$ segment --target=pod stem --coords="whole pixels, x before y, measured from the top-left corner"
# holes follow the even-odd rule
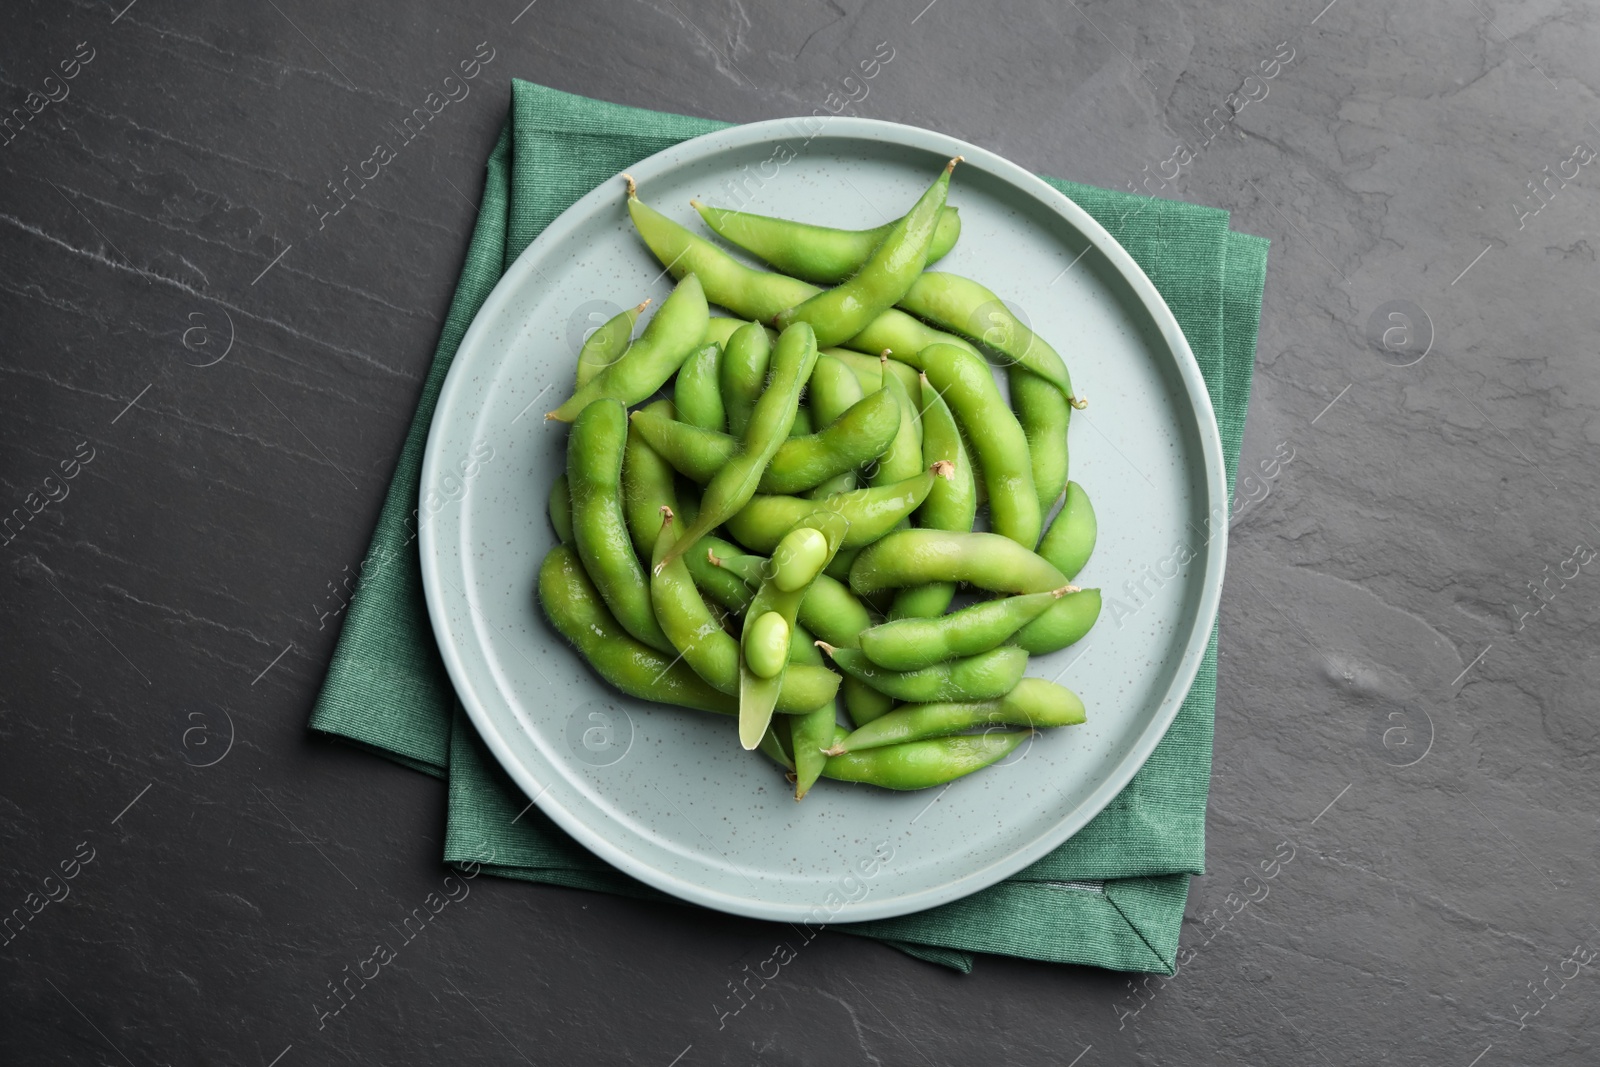
[[[955,465],[952,461],[944,460],[938,460],[933,463],[929,469],[934,476],[948,480],[954,480]]]
[[[831,747],[821,750],[823,754],[830,757],[845,754],[848,750],[842,745],[835,745]]]
[[[624,173],[620,176],[625,180],[627,189],[627,198],[631,200],[637,198],[637,186],[634,178],[629,173]]]
[[[648,297],[632,309],[637,313],[641,313],[653,302],[653,298],[648,298]]]
[[[953,172],[957,164],[964,161],[964,156],[960,155],[957,155],[948,162],[945,168],[947,172]]]
[[[1078,395],[1068,397],[1069,404],[1076,410],[1083,410],[1088,406],[1088,402],[1086,398]]]
[[[1081,591],[1080,587],[1069,584],[1052,591],[1053,596],[1058,599],[1066,595],[1076,593]]]
[[[819,648],[826,654],[832,658],[837,650],[836,647],[831,645],[824,641],[819,639],[814,641],[814,646]]]

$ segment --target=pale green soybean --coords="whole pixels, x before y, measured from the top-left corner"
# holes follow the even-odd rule
[[[633,328],[639,315],[652,302],[647,299],[635,307],[622,312],[608,320],[589,335],[582,344],[576,368],[576,387],[580,388],[607,367],[621,357],[631,342]]]
[[[868,230],[843,230],[712,207],[690,200],[710,229],[733,244],[747,250],[782,272],[820,285],[836,285],[856,273],[889,234],[896,223],[892,222]],[[947,206],[941,210],[927,255],[928,265],[948,254],[959,236],[960,224],[957,209]]]
[[[1040,728],[1081,724],[1086,721],[1086,712],[1081,700],[1068,689],[1040,678],[1025,677],[1005,696],[985,701],[928,703],[902,705],[864,724],[828,748],[829,756],[935,737],[946,736],[985,726],[1004,725]]]
[[[723,431],[726,427],[726,415],[720,387],[720,373],[722,349],[720,344],[713,342],[704,345],[686,361],[680,369],[674,384],[673,397],[678,417],[687,424],[713,431]]]
[[[899,671],[917,670],[947,659],[969,656],[997,647],[1039,616],[1064,595],[1079,591],[1068,585],[1047,593],[1018,595],[982,602],[952,613],[931,618],[908,618],[890,621],[868,629],[860,635],[859,645],[863,653],[878,666]]]
[[[546,415],[547,419],[571,422],[593,400],[603,397],[615,398],[625,405],[637,404],[658,390],[704,341],[709,317],[705,295],[699,280],[690,275],[684,278],[655,314],[637,341],[618,359],[577,390],[568,400]]]
[[[811,583],[831,557],[826,539],[821,532],[811,527],[799,527],[784,536],[775,549],[771,558],[774,585],[782,592],[791,592]]]
[[[791,629],[781,614],[769,610],[754,619],[746,629],[743,641],[743,649],[745,661],[751,670],[759,677],[766,679],[776,676],[787,662]]]
[[[670,652],[674,648],[658,627],[650,605],[649,590],[628,531],[622,505],[621,474],[627,431],[627,414],[620,401],[603,397],[582,409],[572,428],[567,455],[567,475],[571,499],[574,542],[586,570],[614,616],[635,637],[659,651]]]
[[[824,644],[823,649],[839,669],[896,700],[919,703],[960,700],[980,700],[1002,696],[1017,685],[1026,667],[1028,656],[1020,647],[1008,646],[910,671],[894,671],[877,666],[858,649],[837,648]]]
[[[1097,521],[1088,495],[1077,482],[1068,482],[1063,506],[1041,540],[1038,553],[1058,568],[1069,580],[1076,577],[1088,561],[1097,540]]]

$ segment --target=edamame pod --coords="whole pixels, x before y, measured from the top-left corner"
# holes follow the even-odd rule
[[[1017,632],[1011,640],[1016,646],[1032,654],[1045,654],[1067,647],[1087,634],[1094,624],[1101,609],[1101,595],[1099,589],[1085,589],[1063,597],[1044,613]]]
[[[795,717],[790,724],[794,756],[795,784],[795,799],[799,802],[803,798],[821,775],[827,760],[823,750],[830,745],[837,729],[835,704],[831,700],[807,714]]]
[[[923,463],[922,432],[918,406],[914,406],[904,387],[896,375],[887,371],[888,359],[886,354],[879,359],[885,370],[882,375],[883,388],[879,391],[891,395],[899,414],[897,430],[878,460],[868,480],[870,486],[879,486],[898,482],[914,476],[932,464]]]
[[[582,344],[578,359],[576,373],[576,388],[580,388],[607,367],[620,358],[630,344],[634,325],[640,313],[652,302],[649,298],[635,307],[622,312],[608,320],[589,335]]]
[[[785,275],[752,269],[713,244],[639,201],[630,185],[628,209],[639,234],[663,266],[677,278],[694,273],[702,282],[708,300],[739,316],[764,323],[820,292],[816,286]],[[845,343],[846,347],[876,356],[887,347],[894,358],[908,359],[929,344],[942,343],[958,346],[981,360],[975,348],[959,337],[933,329],[907,314],[892,308],[879,315],[865,330]]]
[[[568,400],[546,415],[547,419],[571,422],[591,402],[602,397],[616,398],[626,406],[640,402],[659,389],[702,343],[706,333],[709,315],[704,291],[698,279],[688,275],[678,285],[656,313],[639,338],[620,358],[578,389]]]
[[[1087,562],[1095,546],[1097,535],[1097,521],[1088,495],[1077,482],[1067,482],[1066,497],[1062,508],[1041,540],[1038,553],[1058,568],[1069,580],[1076,577]]]
[[[919,703],[980,700],[1000,697],[1012,690],[1023,676],[1029,655],[1019,647],[1008,646],[910,671],[889,670],[872,663],[861,650],[841,648],[822,643],[818,644],[841,671],[898,700]]]
[[[662,507],[670,507],[675,513],[680,511],[676,482],[673,469],[639,432],[630,417],[621,475],[622,505],[629,535],[639,558],[649,559],[660,529]],[[661,399],[634,413],[671,420],[675,414],[672,401]]]
[[[1067,585],[1051,592],[1005,597],[976,604],[956,612],[932,618],[910,618],[891,621],[868,629],[859,636],[859,647],[869,660],[881,667],[899,671],[917,670],[951,658],[971,656],[997,647],[1067,594],[1078,592],[1076,587]]]
[[[650,576],[650,593],[656,616],[682,662],[709,686],[727,694],[738,694],[741,663],[741,644],[726,633],[705,602],[689,574],[684,560],[680,558]],[[833,698],[839,684],[838,676],[824,667],[796,664],[787,671],[775,699],[775,708],[786,713],[804,713]],[[664,514],[653,558],[658,560],[678,537],[668,509]]]
[[[621,475],[628,420],[624,406],[615,399],[601,398],[581,410],[572,428],[567,457],[567,475],[571,499],[574,542],[586,570],[617,621],[637,639],[664,653],[674,649],[657,624],[650,603],[649,590],[628,532],[622,506]]]
[[[948,190],[951,172],[962,157],[953,158],[908,214],[894,223],[888,235],[856,273],[836,287],[818,294],[776,315],[775,324],[781,329],[799,321],[809,323],[816,332],[819,346],[837,345],[861,333],[871,322],[901,299],[920,275],[926,263],[929,248]]]
[[[1064,575],[1046,560],[1008,538],[992,533],[912,529],[892,532],[864,549],[852,564],[848,584],[859,595],[934,581],[962,582],[993,592],[1026,594],[1051,591],[1068,584]]]
[[[835,780],[856,782],[896,790],[916,790],[942,785],[1004,759],[1032,734],[1030,730],[1018,730],[920,740],[828,757],[822,775]]]
[[[1065,397],[1073,397],[1072,385],[1064,362],[1056,351],[1015,316],[997,295],[976,281],[957,275],[938,272],[927,272],[919,276],[899,303],[904,310],[942,330],[960,335],[997,354],[1000,365],[1024,367],[1055,385]]]
[[[570,498],[567,477],[563,474],[557,477],[553,483],[548,500],[548,516],[560,543],[570,544],[573,540]]]
[[[713,431],[723,431],[726,427],[726,415],[720,387],[721,345],[714,341],[703,346],[686,360],[677,375],[674,385],[673,398],[678,417],[687,424]]]
[[[891,222],[869,230],[843,230],[707,206],[693,199],[690,203],[714,232],[788,275],[821,285],[836,285],[856,273],[888,236],[895,223]],[[955,244],[961,228],[957,208],[942,207],[927,254],[928,265],[944,257]]]
[[[807,324],[800,323],[784,331],[773,351],[771,381],[752,413],[744,440],[744,449],[708,482],[697,517],[683,533],[681,542],[667,553],[671,559],[735,514],[753,498],[761,477],[779,447],[786,440],[797,409],[800,391],[809,377],[817,356],[814,334]],[[753,747],[760,735],[754,736],[747,747]]]
[[[761,495],[753,497],[745,506],[728,518],[727,529],[737,541],[756,553],[770,553],[783,535],[808,513],[821,509],[839,514],[850,523],[843,547],[853,548],[872,543],[894,528],[925,499],[936,476],[949,476],[938,472],[926,472],[898,483],[841,493],[821,501],[782,495]]]
[[[949,406],[971,446],[975,463],[987,488],[992,530],[1032,550],[1043,527],[1026,437],[1015,416],[1006,405],[986,364],[979,358],[953,345],[933,344],[905,360],[920,369]]]
[[[572,546],[556,545],[546,556],[539,572],[538,599],[548,619],[605,681],[629,696],[729,715],[737,714],[736,700],[705,682],[688,665],[639,642],[624,630],[609,612]]]
[[[701,538],[700,545],[692,552],[687,552],[682,556],[696,585],[726,610],[738,615],[745,613],[754,595],[754,586],[736,572],[721,565],[725,559],[744,556],[744,549],[714,536]]]
[[[927,498],[914,516],[915,524],[926,529],[968,531],[972,530],[977,508],[976,486],[962,436],[948,407],[923,374],[919,374],[919,395],[922,401],[923,459],[929,465],[943,460],[953,465],[952,478],[935,482]],[[896,591],[888,616],[892,619],[939,616],[947,610],[956,590],[954,582],[933,582]]]
[[[741,657],[740,664],[739,736],[745,750],[755,749],[768,727],[776,701],[788,671],[783,666],[773,677],[759,677]],[[796,625],[798,610],[808,591],[806,586],[790,591],[780,591],[770,579],[762,582],[746,613],[742,637],[747,640],[754,622],[770,613],[777,613],[790,630]],[[847,524],[839,515],[819,511],[806,518],[801,525],[811,525],[825,536],[829,558],[838,549]],[[661,559],[666,560],[672,555],[670,549]]]
[[[1024,677],[1010,693],[994,700],[904,705],[858,727],[855,731],[834,743],[827,751],[828,755],[867,750],[912,741],[955,734],[982,726],[1005,725],[1039,728],[1082,724],[1087,718],[1081,701],[1071,690],[1040,678]]]
[[[835,421],[866,395],[866,391],[850,368],[830,351],[820,351],[808,388],[809,403],[816,422],[825,426]]]
[[[788,438],[780,444],[758,484],[758,493],[794,494],[809,489],[838,474],[850,471],[880,455],[891,441],[902,418],[894,397],[881,391],[863,399],[818,433]],[[739,454],[742,442],[731,436],[672,419],[659,412],[636,411],[631,419],[636,429],[678,472],[699,483],[707,484]]]
[[[919,371],[891,354],[885,366],[882,351],[869,356],[863,353],[835,347],[826,349],[826,353],[846,365],[856,377],[862,389],[868,394],[882,388],[883,372],[887,370],[899,378],[908,396],[916,397],[920,395]]]
[[[854,677],[846,676],[840,686],[846,710],[853,724],[859,728],[883,716],[896,707],[895,700]]]
[[[764,388],[770,367],[771,345],[766,329],[756,322],[749,322],[733,332],[725,346],[719,374],[722,397],[729,430],[735,438],[743,438],[756,403]]]
[[[1071,407],[1066,398],[1055,385],[1025,369],[1012,365],[1007,371],[1011,402],[1027,442],[1035,490],[1041,516],[1047,515],[1059,498],[1068,478],[1068,429]]]

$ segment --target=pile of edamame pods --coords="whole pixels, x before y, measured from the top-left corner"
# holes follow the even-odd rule
[[[1094,547],[1097,520],[1084,489],[1068,480],[1067,429],[1077,398],[1061,356],[977,281],[928,269],[960,236],[960,216],[946,201],[956,157],[903,217],[877,229],[853,232],[693,204],[711,231],[778,270],[758,271],[643,203],[627,175],[627,208],[642,240],[679,282],[636,340],[632,331],[645,304],[619,314],[587,338],[578,359],[574,393],[546,418],[571,423],[566,470],[552,491],[548,510],[560,540],[541,566],[538,596],[549,619],[602,677],[630,696],[736,716],[740,741],[788,768],[798,800],[822,777],[904,790],[940,785],[1002,760],[1037,728],[1083,723],[1084,705],[1071,690],[1024,674],[1029,656],[1056,651],[1084,637],[1100,613],[1100,592],[1071,585]],[[988,363],[1004,366],[1009,406]],[[841,696],[853,730],[839,726],[835,700]],[[986,503],[987,530],[974,528]],[[736,317],[710,317],[711,304]]]

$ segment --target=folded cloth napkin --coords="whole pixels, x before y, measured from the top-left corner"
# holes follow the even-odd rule
[[[725,123],[619,106],[513,79],[511,114],[490,156],[479,214],[455,295],[310,726],[449,781],[446,862],[472,864],[506,877],[663,900],[669,898],[595,858],[535,809],[492,760],[460,708],[437,649],[424,604],[415,523],[423,451],[442,385],[466,328],[505,269],[552,220],[587,192],[637,161],[689,138],[724,128]],[[1172,974],[1190,875],[1204,873],[1204,815],[1211,762],[1217,657],[1215,630],[1194,684],[1165,738],[1125,790],[1095,819],[1055,852],[1001,883],[954,903],[909,916],[834,927],[967,972],[977,952]],[[1089,187],[1046,177],[1115,236],[1152,280],[1181,324],[1201,369],[1219,422],[1231,490],[1250,390],[1268,241],[1230,232],[1225,211]]]

